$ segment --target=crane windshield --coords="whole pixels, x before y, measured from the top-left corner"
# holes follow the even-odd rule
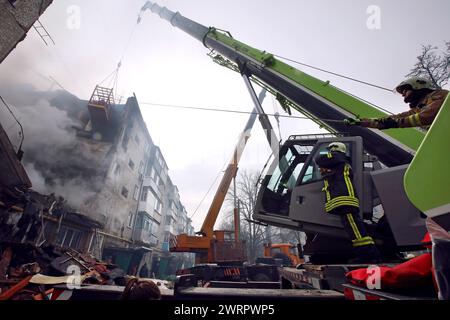
[[[310,146],[293,145],[285,150],[284,154],[280,156],[278,166],[274,170],[267,186],[268,189],[278,194],[285,194],[288,190],[292,190],[295,186],[298,178],[307,158],[313,147],[314,146]],[[307,181],[313,177],[313,167],[309,166],[303,180]]]

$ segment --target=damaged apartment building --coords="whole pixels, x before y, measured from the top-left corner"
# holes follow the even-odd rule
[[[189,254],[170,254],[168,250],[169,237],[182,232],[193,234],[193,227],[181,202],[177,188],[171,181],[166,163],[159,147],[155,146],[144,122],[135,96],[128,98],[125,104],[115,104],[111,89],[96,87],[89,101],[83,101],[65,91],[37,91],[32,85],[24,84],[2,83],[2,95],[13,107],[14,117],[2,106],[0,113],[0,243],[30,243],[38,247],[51,246],[73,249],[83,253],[90,253],[97,258],[113,262],[130,274],[138,275],[145,263],[150,276],[165,277],[181,266],[189,267],[193,262],[193,256]],[[24,38],[33,25],[40,37],[45,37],[44,30],[38,19],[52,2],[51,0],[0,0],[0,64]]]
[[[193,227],[181,202],[177,188],[171,181],[166,163],[159,147],[154,145],[143,119],[135,96],[128,98],[125,104],[115,104],[111,89],[97,87],[88,103],[62,91],[47,93],[30,91],[28,104],[34,105],[33,109],[17,106],[18,115],[24,120],[23,127],[31,137],[25,140],[24,147],[22,192],[17,189],[18,184],[5,186],[14,191],[2,192],[3,218],[3,227],[7,226],[10,236],[16,241],[31,241],[38,245],[45,242],[83,252],[88,252],[101,259],[118,265],[129,274],[139,275],[144,263],[149,276],[166,277],[174,273],[179,266],[192,266],[194,256],[187,254],[170,254],[168,248],[169,238],[181,232],[193,234]],[[36,114],[27,115],[40,107],[43,121],[36,121]],[[33,190],[24,191],[31,185],[27,175],[33,182]],[[32,222],[22,221],[26,213]],[[26,230],[18,233],[17,228],[23,225]],[[34,230],[28,237],[22,234]],[[35,120],[26,122],[27,116]],[[46,124],[50,116],[53,122]],[[11,215],[14,210],[21,214]],[[31,208],[27,198],[34,204]],[[16,206],[21,200],[24,205]],[[12,168],[2,168],[3,172]]]
[[[151,151],[148,161],[142,186],[142,190],[138,209],[138,213],[135,231],[135,241],[151,230],[150,243],[158,247],[161,251],[154,255],[152,261],[151,270],[156,270],[156,274],[162,275],[175,274],[176,269],[192,266],[194,257],[193,254],[185,253],[169,254],[169,242],[170,238],[178,234],[183,233],[194,235],[194,230],[191,219],[187,215],[185,207],[181,204],[180,197],[177,187],[173,184],[168,174],[168,168],[163,156],[159,147],[154,146]]]

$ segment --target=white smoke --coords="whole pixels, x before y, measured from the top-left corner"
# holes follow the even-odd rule
[[[98,193],[92,190],[93,189],[92,185],[82,178],[66,179],[52,179],[51,185],[46,183],[46,180],[40,171],[37,171],[33,163],[26,163],[24,166],[27,173],[33,185],[33,190],[34,190],[42,194],[49,194],[54,193],[55,195],[63,197],[71,208],[77,209],[86,208],[85,203]]]
[[[23,145],[24,157],[22,162],[33,185],[34,190],[43,194],[54,194],[65,198],[70,206],[75,209],[82,208],[86,201],[95,195],[100,187],[97,182],[102,169],[97,166],[99,159],[86,148],[77,136],[73,126],[80,126],[79,120],[74,116],[84,104],[84,111],[87,105],[64,91],[52,92],[39,92],[32,90],[30,86],[20,86],[11,88],[7,91],[11,109],[23,127],[24,139]],[[1,108],[0,115],[1,122],[15,148],[19,146],[21,138],[19,127],[11,115],[7,112],[5,108]]]

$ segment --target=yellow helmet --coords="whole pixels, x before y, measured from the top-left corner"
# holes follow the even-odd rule
[[[329,144],[327,148],[330,151],[337,151],[339,152],[346,153],[346,151],[347,149],[345,144],[341,142],[333,142]]]

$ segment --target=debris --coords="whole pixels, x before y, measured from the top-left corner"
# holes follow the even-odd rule
[[[11,248],[7,248],[3,253],[2,255],[2,259],[0,261],[0,279],[6,279],[7,269],[9,267],[12,256],[12,252]]]
[[[38,263],[34,262],[35,263],[29,263],[19,266],[21,267],[15,268],[11,268],[10,275],[11,277],[16,278],[22,278],[27,276],[30,275],[38,274],[42,270]]]
[[[33,300],[50,300],[51,295],[53,294],[54,290],[53,288],[50,289],[44,292],[40,292],[40,293],[33,296]]]
[[[125,285],[127,274],[115,265],[99,261],[88,254],[82,254],[72,249],[59,249],[49,245],[38,247],[29,243],[22,243],[0,242],[0,300],[49,300],[52,294],[52,287],[59,284],[85,284],[108,285]]]
[[[5,292],[0,295],[0,301],[8,300],[14,296],[17,293],[23,289],[27,286],[31,278],[31,276],[28,276],[12,287]]]
[[[40,274],[36,274],[31,278],[29,282],[35,284],[44,285],[48,285],[63,284],[72,283],[72,279],[73,277],[72,275],[66,276],[56,277],[48,276]],[[82,275],[84,276],[80,276],[80,283],[84,281],[87,277],[87,275]]]

